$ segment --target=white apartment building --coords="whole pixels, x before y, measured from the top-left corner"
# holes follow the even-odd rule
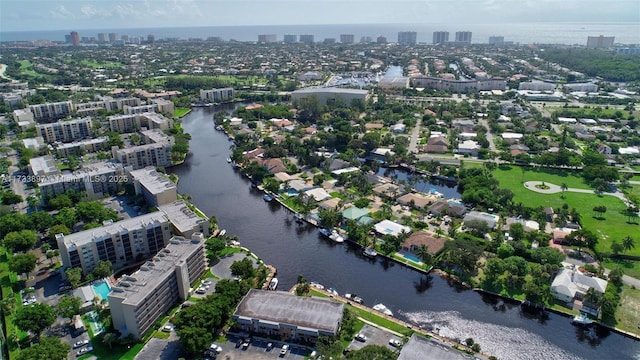
[[[208,219],[199,216],[192,211],[183,200],[181,200],[159,206],[158,209],[164,213],[171,223],[173,232],[185,237],[190,237],[196,233],[200,233],[207,237],[210,235],[210,225]]]
[[[128,114],[126,115],[114,115],[107,118],[109,130],[120,133],[128,133],[138,131],[141,127],[141,114]]]
[[[119,267],[131,262],[152,256],[167,245],[171,236],[168,218],[161,212],[155,212],[115,222],[107,222],[104,226],[67,235],[61,234],[56,234],[56,239],[64,268],[80,267],[84,274],[91,273],[99,261],[110,261],[115,268]]]
[[[212,102],[214,103],[228,101],[233,99],[234,95],[234,88],[215,88],[210,90],[200,90],[200,99],[204,102]]]
[[[70,174],[59,174],[55,176],[49,176],[38,178],[38,186],[44,199],[64,193],[69,190],[73,190],[86,193],[88,197],[100,197],[106,194],[114,194],[118,189],[119,185],[123,184],[124,173],[122,164],[110,162],[100,162],[85,165],[80,169]]]
[[[81,156],[87,153],[92,153],[100,151],[107,148],[108,137],[100,137],[96,138],[67,143],[56,143],[54,144],[56,152],[59,158],[65,158],[71,155],[77,156]]]
[[[123,109],[125,115],[136,114],[140,114],[148,112],[157,112],[158,110],[158,105],[156,104],[147,104],[149,105],[131,106],[124,106]]]
[[[39,124],[36,126],[38,134],[44,139],[46,143],[63,142],[70,142],[85,139],[91,137],[91,120],[87,118],[82,119],[78,119],[67,121],[61,121],[43,124]]]
[[[204,235],[195,233],[191,239],[176,237],[171,238],[165,248],[159,251],[155,257],[147,262],[135,273],[121,277],[116,285],[112,287],[108,299],[114,328],[124,335],[132,334],[138,340],[152,328],[156,321],[180,301],[188,299],[191,287],[207,269],[207,263],[204,248]]]
[[[167,167],[172,165],[171,158],[171,149],[172,145],[169,143],[149,143],[151,144],[140,145],[122,149],[115,147],[112,148],[112,152],[114,160],[118,161],[125,167],[131,166],[135,170],[141,169],[149,166],[156,167]]]
[[[70,101],[65,101],[63,102],[47,103],[43,104],[31,105],[30,104],[29,109],[33,114],[36,121],[49,121],[61,119],[67,117],[71,115],[75,109],[73,103]]]

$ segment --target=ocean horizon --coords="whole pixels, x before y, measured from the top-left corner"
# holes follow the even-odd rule
[[[84,30],[71,28],[67,30],[0,32],[0,42],[49,40],[50,41],[63,41],[71,31],[78,31],[80,37],[97,37],[98,33],[115,33],[132,37],[145,37],[151,33],[158,40],[169,38],[188,39],[205,39],[209,37],[218,37],[224,40],[257,41],[258,34],[275,34],[278,41],[282,41],[285,34],[300,35],[304,34],[313,35],[316,43],[328,38],[339,40],[341,34],[353,34],[357,43],[363,37],[370,37],[374,42],[378,36],[385,36],[388,42],[396,42],[398,31],[417,31],[417,42],[431,44],[433,31],[449,31],[449,40],[454,40],[456,31],[472,31],[472,44],[487,44],[490,36],[504,36],[505,41],[509,41],[515,44],[552,44],[585,45],[588,36],[615,36],[615,44],[640,44],[640,23],[591,23],[549,23],[477,24],[365,24],[299,25],[262,25],[150,28],[110,29],[92,29]]]

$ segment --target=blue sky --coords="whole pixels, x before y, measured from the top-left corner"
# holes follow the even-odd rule
[[[433,23],[473,23],[502,22],[506,23],[531,22],[640,22],[640,0],[317,0],[132,0],[128,1],[112,0],[0,0],[0,31],[64,30],[207,26],[252,25],[341,24],[411,24],[428,22]]]

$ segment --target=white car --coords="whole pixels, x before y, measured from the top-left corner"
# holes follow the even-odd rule
[[[173,330],[173,326],[171,325],[165,325],[162,329],[163,332],[171,332]]]
[[[280,352],[280,355],[286,355],[286,353],[287,353],[289,349],[289,345],[287,344],[283,344]]]
[[[360,333],[359,333],[355,335],[355,338],[357,341],[366,342],[367,338],[364,334]]]
[[[393,338],[389,340],[389,344],[395,347],[399,347],[403,344],[402,343],[400,340]]]
[[[88,346],[84,348],[83,348],[77,352],[77,355],[80,356],[89,352],[93,351],[93,347],[92,346]]]
[[[83,346],[89,344],[89,340],[87,339],[83,340],[81,340],[73,344],[73,348],[78,348]]]
[[[218,345],[214,343],[213,342],[210,346],[210,350],[217,352],[215,353],[220,353],[222,352],[222,348]]]

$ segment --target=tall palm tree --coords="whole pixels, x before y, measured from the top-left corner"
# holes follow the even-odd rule
[[[560,186],[562,191],[562,193],[561,197],[564,198],[565,191],[569,188],[568,187],[566,183],[562,183]]]
[[[422,245],[417,249],[416,254],[421,261],[426,264],[427,264],[431,263],[432,259],[432,255],[430,254],[426,245]]]
[[[630,236],[626,236],[622,241],[622,245],[626,252],[627,251],[628,251],[635,247],[635,243],[634,239]]]

